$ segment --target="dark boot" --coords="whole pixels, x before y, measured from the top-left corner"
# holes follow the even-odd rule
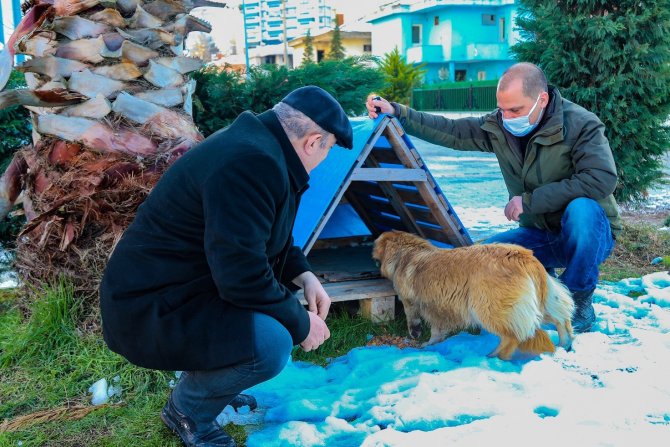
[[[595,289],[590,289],[592,290],[578,291],[573,293],[573,300],[575,304],[575,309],[572,320],[573,331],[576,333],[590,332],[594,323],[596,318],[593,306],[592,305],[592,297]]]
[[[253,396],[244,394],[239,394],[228,404],[236,411],[242,407],[246,406],[249,407],[250,412],[257,408],[257,401]]]
[[[196,424],[188,417],[177,410],[173,404],[171,396],[161,412],[161,418],[167,427],[178,435],[186,447],[236,447],[235,441],[218,426],[214,421],[209,424],[196,427]]]

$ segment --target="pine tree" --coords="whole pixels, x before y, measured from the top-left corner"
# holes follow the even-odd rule
[[[305,39],[305,48],[302,63],[303,66],[314,62],[313,53],[314,53],[313,42],[313,38],[311,35],[310,30],[308,30]]]
[[[669,149],[670,129],[664,124],[670,113],[670,10],[667,0],[624,0],[615,2],[599,0],[569,0],[560,2],[536,0],[521,0],[518,23],[525,41],[514,46],[512,50],[520,60],[536,63],[544,70],[550,83],[559,87],[563,96],[595,113],[606,126],[606,134],[614,154],[619,176],[619,185],[614,194],[622,201],[641,198],[649,186],[653,185],[662,175],[662,155]]]
[[[385,99],[403,104],[409,104],[411,96],[412,90],[420,84],[425,74],[425,64],[414,65],[405,61],[396,47],[392,52],[384,55],[380,65],[385,77],[385,83],[386,87],[380,93]]]
[[[335,26],[331,43],[330,51],[328,55],[327,59],[332,60],[340,60],[344,59],[345,55],[345,51],[342,44],[340,27],[336,18],[335,20]]]

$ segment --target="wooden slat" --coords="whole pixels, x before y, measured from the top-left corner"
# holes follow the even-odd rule
[[[371,153],[375,158],[378,162],[383,163],[395,164],[402,165],[402,162],[398,158],[393,149],[384,149],[374,148]]]
[[[399,197],[406,203],[411,203],[423,205],[428,206],[423,197],[418,190],[413,188],[409,189],[405,188],[400,188],[395,185],[391,185],[394,189]]]
[[[360,236],[353,236],[341,237],[329,239],[318,239],[313,246],[310,254],[317,250],[337,248],[344,247],[355,246],[367,243],[373,240],[370,235],[364,235]]]
[[[397,120],[392,120],[390,124],[391,125],[393,126],[398,136],[401,138],[405,133],[404,129]],[[391,139],[387,139],[391,145],[393,145],[393,141]]]
[[[310,236],[303,249],[303,254],[308,254],[323,229],[343,197],[345,192],[351,183],[351,179],[347,179],[340,187],[336,195],[332,199],[327,211],[322,217],[315,229]],[[356,168],[360,167],[366,159],[376,141],[379,139],[383,132],[388,126],[387,116],[375,130],[359,155],[354,166],[350,169],[353,171]]]
[[[321,250],[313,249],[307,257],[308,261],[315,272],[333,272],[337,271],[350,273],[352,277],[358,279],[360,274],[369,274],[376,271],[376,277],[379,277],[379,271],[372,257],[372,252],[373,248],[371,243],[368,244],[355,246],[342,246],[335,249],[325,249]]]
[[[416,220],[429,223],[435,225],[440,226],[440,224],[430,210],[426,208],[419,208],[411,207],[412,213]]]
[[[392,205],[388,201],[374,200],[369,200],[366,204],[366,210],[373,214],[378,214],[384,212],[390,214],[396,214],[396,212]]]
[[[333,302],[337,302],[353,300],[360,300],[384,297],[391,297],[397,295],[392,286],[392,284],[388,279],[376,279],[337,282],[335,283],[327,283],[323,284],[324,288]],[[296,295],[302,304],[307,304],[301,290]]]
[[[356,168],[349,178],[353,181],[402,181],[423,182],[427,181],[426,171],[422,169],[405,169],[383,168]]]
[[[361,198],[365,198],[368,203],[371,200],[366,195],[353,193],[354,185],[361,184],[361,182],[352,182],[350,186],[345,194],[345,196],[351,205],[360,217],[368,229],[372,234],[373,238],[375,238],[380,234],[377,232],[375,232],[375,226],[372,220],[368,214],[367,205],[362,204]],[[379,189],[380,194],[383,193]]]
[[[381,323],[391,321],[395,318],[395,297],[391,296],[392,297],[382,297],[364,300],[360,301],[360,308],[362,316],[369,318],[374,323]]]
[[[384,196],[382,191],[378,183],[374,182],[355,182],[350,184],[349,191],[357,195],[364,197],[368,195],[372,195],[382,197]]]
[[[350,185],[349,190],[358,195],[360,200],[367,204],[366,196],[371,195],[382,197],[387,197],[381,187],[381,183],[385,183],[394,189],[403,202],[407,203],[411,203],[428,207],[428,205],[420,194],[418,190],[412,189],[397,188],[389,182],[381,182],[377,183],[365,182],[352,182]]]
[[[419,207],[415,206],[408,206],[416,220],[426,222],[435,225],[440,225],[428,208],[423,206]],[[371,200],[373,199],[367,201],[365,207],[366,211],[375,212],[385,212],[391,214],[395,214],[395,210],[389,202],[378,200]]]
[[[406,229],[411,232],[415,232],[423,236],[426,236],[421,233],[420,229],[416,224],[414,218],[405,205],[404,201],[402,199],[397,193],[396,188],[394,188],[391,182],[380,182],[380,186],[386,198],[388,198],[391,205],[395,210],[394,214],[398,216]],[[370,155],[367,161],[370,165],[374,167],[378,165],[378,163],[374,157]]]
[[[417,188],[431,210],[439,221],[452,245],[459,246],[463,246],[472,244],[469,240],[462,232],[456,221],[449,216],[448,209],[444,207],[433,187],[430,187],[424,183],[416,183]],[[393,125],[387,126],[384,133],[394,148],[398,156],[406,166],[414,168],[420,167],[419,165],[402,138],[402,130],[396,122],[392,121]]]
[[[383,231],[388,231],[383,229],[380,226],[391,229],[394,229],[402,231],[407,231],[407,227],[400,221],[387,216],[379,215],[373,215],[371,212],[371,216],[376,227]]]
[[[421,225],[419,225],[424,233],[426,238],[434,240],[445,243],[450,245],[454,245],[454,240],[447,237],[447,233],[443,230]]]

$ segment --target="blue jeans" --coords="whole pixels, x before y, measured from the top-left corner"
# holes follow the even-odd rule
[[[510,243],[517,244],[532,250],[534,254],[548,271],[557,268],[566,268],[559,279],[573,292],[594,290],[598,281],[599,265],[606,260],[613,250],[614,242],[609,222],[602,207],[594,200],[586,198],[576,198],[568,204],[561,221],[561,232],[557,233],[528,227],[523,227],[498,234],[486,240],[485,243]]]
[[[234,398],[242,391],[257,384],[268,380],[280,373],[287,364],[292,348],[292,339],[286,328],[274,318],[262,313],[254,313],[253,321],[254,329],[254,347],[250,362],[231,366],[216,370],[198,371],[184,371],[172,393],[172,399],[175,406],[179,411],[193,420],[198,428],[210,425],[225,407]]]

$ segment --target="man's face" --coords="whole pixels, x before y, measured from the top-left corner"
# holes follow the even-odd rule
[[[330,151],[336,142],[336,137],[332,134],[328,134],[328,138],[327,138],[325,143],[323,143],[323,139],[319,140],[319,147],[317,148],[315,156],[317,161],[315,166],[321,163],[328,155]]]
[[[327,156],[334,145],[335,145],[336,139],[333,134],[329,134],[324,144],[323,138],[320,134],[318,138],[308,138],[306,144],[311,146],[305,149],[306,156],[303,160],[303,163],[308,173],[318,166]]]
[[[537,100],[537,105],[529,118],[530,124],[535,124],[539,118],[542,111],[548,103],[548,96],[547,92],[541,92],[539,101],[537,97],[531,98],[524,95],[521,80],[513,80],[505,90],[498,90],[496,94],[498,108],[499,108],[504,119],[516,118],[522,116],[528,115]]]

